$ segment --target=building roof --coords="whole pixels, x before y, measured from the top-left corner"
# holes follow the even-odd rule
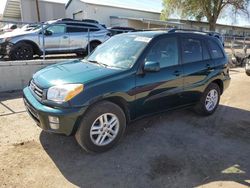
[[[161,9],[162,9],[161,5],[162,1],[160,0],[153,0],[155,1],[150,0],[136,1],[132,0],[128,0],[124,1],[118,0],[80,0],[80,1],[88,4],[101,5],[105,6],[116,7],[125,9],[129,9],[134,10],[143,11],[155,13],[161,13]],[[67,4],[66,5],[66,10],[67,8],[73,0],[69,0]]]
[[[17,18],[21,18],[21,7],[20,9],[21,0],[7,0],[6,3],[5,8],[3,13],[3,17]],[[41,1],[51,3],[55,3],[64,4],[66,3],[59,2],[61,1],[49,0],[38,0]]]
[[[173,24],[178,25],[182,25],[184,24],[178,21],[170,21],[166,20],[168,21],[154,19],[144,18],[136,18],[132,17],[120,16],[110,16],[110,18],[125,19],[131,20],[140,21],[143,23],[148,23],[158,25],[162,25]]]
[[[3,17],[20,18],[21,18],[20,2],[20,0],[7,0],[3,14]]]

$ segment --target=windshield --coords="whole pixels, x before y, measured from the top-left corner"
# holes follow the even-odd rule
[[[145,48],[147,44],[151,39],[151,38],[135,35],[118,35],[111,38],[107,41],[101,45],[97,47],[95,51],[88,57],[87,58],[88,61],[93,62],[99,63],[109,67],[119,68],[123,69],[127,69],[132,67],[144,48]]]

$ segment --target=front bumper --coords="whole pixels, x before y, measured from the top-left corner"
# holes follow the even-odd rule
[[[12,45],[12,44],[8,42],[4,42],[0,44],[0,55],[8,55],[9,52]]]
[[[245,68],[248,73],[249,71],[250,73],[250,60],[246,63]]]
[[[83,115],[83,114],[86,110],[87,107],[79,108],[64,108],[62,109],[49,107],[42,104],[35,98],[28,87],[26,87],[23,91],[23,95],[24,103],[29,114],[39,127],[46,131],[56,133],[68,135],[71,135],[74,130],[74,128],[76,128],[79,117]],[[50,116],[59,117],[59,128],[57,129],[53,129],[50,127],[50,123],[48,117]]]

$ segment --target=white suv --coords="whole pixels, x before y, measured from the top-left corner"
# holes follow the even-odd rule
[[[91,51],[100,44],[110,38],[110,32],[104,27],[100,24],[96,23],[92,23],[81,21],[69,19],[60,19],[46,22],[43,29],[40,25],[29,31],[25,31],[11,32],[0,35],[0,55],[8,55],[10,59],[15,60],[24,60],[33,59],[33,55],[42,55],[43,51],[43,30],[44,28],[44,48],[46,54],[73,53],[81,54],[86,53],[89,47]]]

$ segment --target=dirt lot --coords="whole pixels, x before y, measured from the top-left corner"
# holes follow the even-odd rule
[[[162,114],[134,122],[129,127],[123,140],[117,147],[106,153],[95,155],[86,153],[78,146],[73,137],[67,137],[45,133],[39,129],[25,112],[20,93],[2,93],[0,99],[0,187],[139,187],[169,187],[173,188],[198,187],[250,187],[250,104],[249,100],[250,86],[250,78],[245,75],[242,69],[235,69],[231,71],[232,80],[230,88],[222,95],[221,104],[215,114],[209,117],[201,117],[188,110],[181,110]]]

